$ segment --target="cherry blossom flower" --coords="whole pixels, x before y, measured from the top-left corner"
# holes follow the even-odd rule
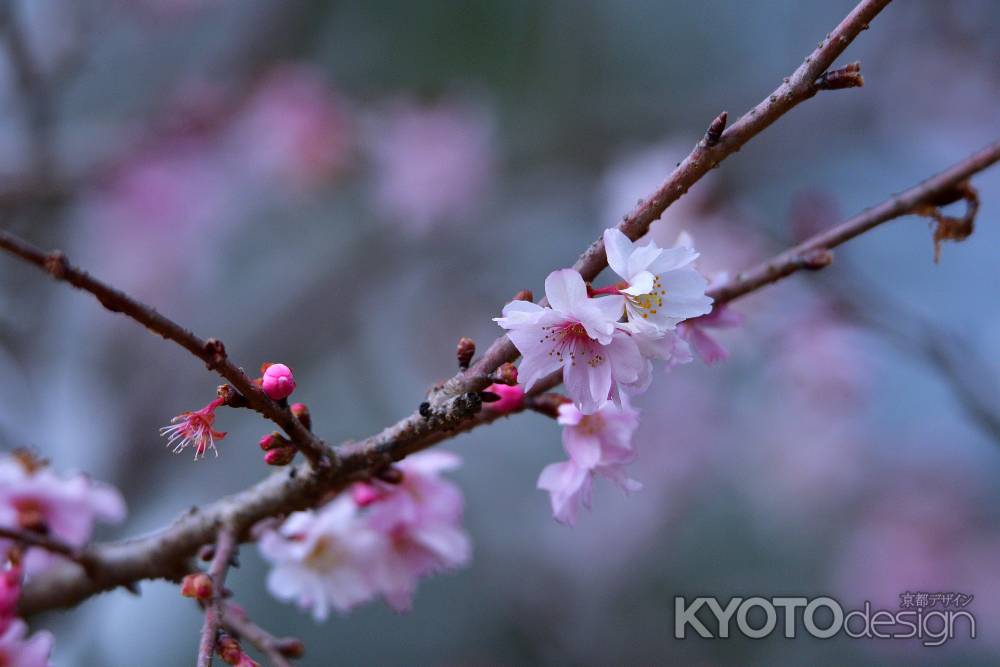
[[[126,512],[125,503],[120,493],[114,487],[95,482],[83,474],[66,478],[60,477],[46,467],[27,463],[16,456],[0,457],[0,525],[10,528],[43,532],[73,546],[83,546],[90,537],[96,520],[118,523],[124,519]],[[41,549],[29,548],[24,557],[23,564],[26,575],[30,575],[46,568],[59,557]],[[6,557],[12,544],[9,540],[0,540],[0,557]]]
[[[27,634],[27,626],[21,619],[15,619],[0,635],[0,665],[12,667],[46,667],[50,664],[49,659],[53,642],[51,633],[44,631],[37,632],[29,638]]]
[[[293,601],[301,608],[310,610],[315,620],[321,621],[327,618],[331,610],[344,613],[375,596],[377,591],[370,573],[372,563],[382,542],[380,535],[359,519],[357,507],[350,497],[342,496],[316,510],[292,513],[278,530],[265,533],[259,542],[260,554],[274,566],[267,577],[267,589],[280,600]]]
[[[215,445],[215,440],[221,440],[226,436],[225,432],[214,431],[215,410],[224,403],[222,398],[216,398],[203,408],[196,411],[183,413],[171,419],[171,424],[160,429],[161,436],[168,438],[167,447],[173,446],[173,453],[179,453],[189,446],[193,446],[195,450],[195,460],[201,459],[210,448],[218,457],[218,451]]]
[[[685,321],[679,325],[678,330],[680,335],[706,364],[712,365],[728,358],[729,352],[705,329],[719,329],[736,328],[743,324],[744,319],[742,314],[732,310],[724,305],[718,305],[707,315]]]
[[[542,471],[538,481],[538,488],[549,492],[553,516],[557,521],[570,525],[575,524],[580,505],[590,508],[592,480],[595,475],[601,475],[611,480],[627,493],[642,489],[641,484],[627,476],[625,466],[636,459],[631,439],[639,423],[638,412],[625,404],[620,407],[609,404],[590,416],[583,413],[570,403],[559,407],[558,422],[564,426],[562,437],[564,450],[570,457],[568,461],[548,465]]]
[[[480,109],[467,103],[445,102],[432,106],[403,103],[378,122],[372,137],[372,151],[376,174],[375,200],[383,216],[400,223],[401,228],[415,234],[422,234],[438,223],[458,220],[470,215],[484,198],[492,177],[493,151],[491,118]]]
[[[680,245],[667,249],[660,248],[653,242],[642,245],[635,244],[618,229],[611,228],[604,231],[604,240],[610,268],[626,282],[624,286],[615,285],[612,289],[625,296],[625,307],[630,329],[639,332],[661,332],[675,328],[678,323],[686,319],[703,315],[711,311],[712,299],[705,294],[708,282],[692,265],[699,255],[691,246]]]
[[[618,396],[618,385],[627,385],[638,380],[646,365],[636,341],[617,324],[623,313],[625,297],[618,295],[590,298],[582,278],[576,271],[568,269],[552,272],[545,281],[546,296],[551,307],[543,307],[528,301],[514,301],[505,306],[502,317],[493,319],[502,327],[508,330],[508,336],[524,357],[518,371],[527,392],[538,380],[561,368],[568,394],[582,412],[589,414],[596,412],[608,401],[610,395]]]
[[[365,524],[384,538],[374,568],[377,585],[388,604],[397,611],[409,611],[419,579],[431,574],[464,566],[470,560],[471,548],[468,536],[461,527],[463,496],[458,486],[440,477],[440,473],[456,468],[461,462],[457,456],[447,452],[429,451],[411,456],[397,465],[403,473],[402,483],[393,485],[378,481],[362,486],[377,487],[376,496],[366,503]]]

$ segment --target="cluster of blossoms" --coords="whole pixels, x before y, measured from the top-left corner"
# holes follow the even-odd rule
[[[57,475],[42,462],[24,451],[0,456],[0,526],[14,530],[40,533],[73,547],[83,546],[89,539],[96,521],[120,522],[125,516],[125,504],[119,492],[112,487],[95,482],[82,475],[64,478]],[[48,664],[53,639],[48,632],[38,632],[28,638],[26,624],[14,616],[24,576],[30,577],[48,568],[62,558],[38,547],[24,548],[12,540],[0,539],[0,665],[19,667],[43,667]]]
[[[459,488],[439,475],[460,465],[457,455],[438,451],[416,454],[398,464],[398,475],[355,484],[349,494],[342,495],[314,510],[292,513],[278,529],[265,533],[258,543],[262,554],[273,566],[266,582],[271,593],[279,599],[296,602],[301,608],[310,610],[316,620],[324,620],[332,609],[342,613],[381,595],[397,612],[409,609],[419,579],[433,573],[466,565],[470,557],[470,540],[461,526],[463,498]]]
[[[597,474],[611,478],[628,492],[640,486],[624,474],[624,466],[635,457],[629,441],[638,424],[638,413],[629,406],[628,397],[645,392],[651,381],[654,360],[677,364],[692,360],[689,341],[702,348],[705,336],[698,325],[682,322],[707,315],[712,309],[712,299],[705,294],[709,282],[693,267],[698,255],[689,242],[680,242],[672,248],[659,248],[655,243],[635,244],[617,229],[607,229],[603,235],[609,266],[623,280],[598,290],[585,284],[579,272],[569,269],[552,272],[545,281],[547,307],[519,299],[508,304],[497,321],[524,358],[517,372],[526,392],[549,374],[560,372],[572,405],[559,407],[559,422],[564,425],[563,443],[570,460],[544,469],[537,485],[550,493],[554,516],[562,522],[573,523],[579,506],[589,504],[591,478]]]

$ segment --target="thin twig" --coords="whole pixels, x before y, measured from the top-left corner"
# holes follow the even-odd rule
[[[88,558],[84,550],[47,535],[32,531],[21,530],[0,526],[0,538],[12,540],[24,546],[40,548],[51,553],[63,556],[86,567],[88,566]]]
[[[226,604],[222,623],[226,630],[238,639],[243,639],[249,643],[265,656],[273,667],[294,667],[288,657],[300,657],[302,653],[302,645],[299,640],[292,638],[277,638],[247,618],[243,612],[231,604]]]
[[[212,598],[205,603],[204,620],[198,651],[197,667],[211,667],[216,646],[217,635],[224,618],[223,601],[225,579],[237,546],[236,534],[231,526],[223,525],[219,529],[213,557],[209,567],[208,574],[212,581]]]
[[[0,231],[0,248],[44,270],[54,277],[92,294],[108,310],[126,315],[155,333],[178,344],[206,363],[209,369],[215,371],[231,383],[247,400],[250,406],[283,429],[303,452],[314,466],[327,465],[334,454],[296,418],[289,409],[280,406],[255,385],[242,369],[229,360],[221,341],[214,339],[204,340],[154,309],[71,265],[63,254],[57,251],[47,253],[8,232]]]

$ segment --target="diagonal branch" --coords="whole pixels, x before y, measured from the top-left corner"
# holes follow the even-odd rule
[[[47,253],[7,232],[0,230],[0,248],[46,271],[55,278],[92,294],[108,310],[126,315],[151,331],[178,344],[206,363],[209,369],[215,371],[229,382],[245,397],[252,408],[283,429],[314,465],[328,465],[333,453],[296,418],[288,408],[280,406],[255,385],[242,369],[229,360],[222,342],[215,339],[205,340],[143,303],[93,277],[86,272],[71,265],[60,251]]]
[[[632,240],[640,239],[671,204],[682,196],[707,173],[794,107],[830,86],[820,79],[848,46],[892,0],[862,0],[818,46],[789,77],[762,101],[722,132],[719,127],[726,121],[724,113],[711,124],[705,137],[675,169],[655,192],[636,206],[616,227]],[[489,384],[485,378],[503,363],[516,360],[519,352],[505,335],[493,342],[476,364],[445,383],[439,393],[444,397],[451,397],[464,392],[479,391]],[[608,264],[603,239],[599,238],[579,257],[573,266],[587,282],[593,281]],[[856,75],[856,64],[849,67]]]
[[[92,546],[88,553],[95,566],[90,577],[78,568],[67,568],[47,573],[29,583],[21,600],[22,614],[73,605],[97,593],[145,579],[175,576],[187,558],[213,539],[217,524],[228,521],[242,537],[256,521],[312,506],[326,494],[337,491],[398,459],[500,418],[498,414],[483,410],[471,418],[448,424],[446,429],[418,415],[405,419],[364,440],[339,446],[340,460],[338,467],[312,470],[300,466],[277,474],[238,494],[182,516],[173,525],[153,535],[129,541]],[[754,268],[736,275],[732,280],[712,292],[719,304],[734,300],[803,269],[815,269],[824,264],[803,261],[804,250],[824,252],[891,219],[908,214],[922,204],[938,200],[942,194],[1000,159],[999,141],[932,178]],[[537,384],[532,393],[543,392],[559,384],[562,378],[555,374]]]

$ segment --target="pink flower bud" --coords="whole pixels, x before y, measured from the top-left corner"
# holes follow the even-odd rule
[[[283,445],[282,439],[279,433],[276,431],[265,435],[260,439],[259,444],[262,451],[269,451]]]
[[[264,460],[267,465],[278,466],[282,466],[287,465],[292,462],[296,454],[297,450],[294,446],[285,446],[272,449],[265,453]]]
[[[291,412],[298,418],[305,428],[311,430],[312,428],[311,416],[307,406],[303,403],[295,403],[290,406]]]
[[[291,370],[287,365],[280,364],[271,364],[264,372],[261,385],[265,394],[273,400],[280,400],[286,398],[292,394],[296,387],[296,384]]]
[[[211,599],[213,592],[213,586],[211,578],[206,574],[201,572],[186,575],[183,579],[181,586],[181,594],[186,597],[192,598],[203,601]]]
[[[500,400],[484,404],[484,409],[497,413],[504,414],[509,413],[522,408],[524,399],[524,391],[522,386],[518,385],[511,386],[504,384],[492,384],[485,390],[500,396]]]
[[[351,493],[353,501],[360,507],[365,507],[379,500],[384,495],[375,486],[364,482],[355,483],[351,488]]]

